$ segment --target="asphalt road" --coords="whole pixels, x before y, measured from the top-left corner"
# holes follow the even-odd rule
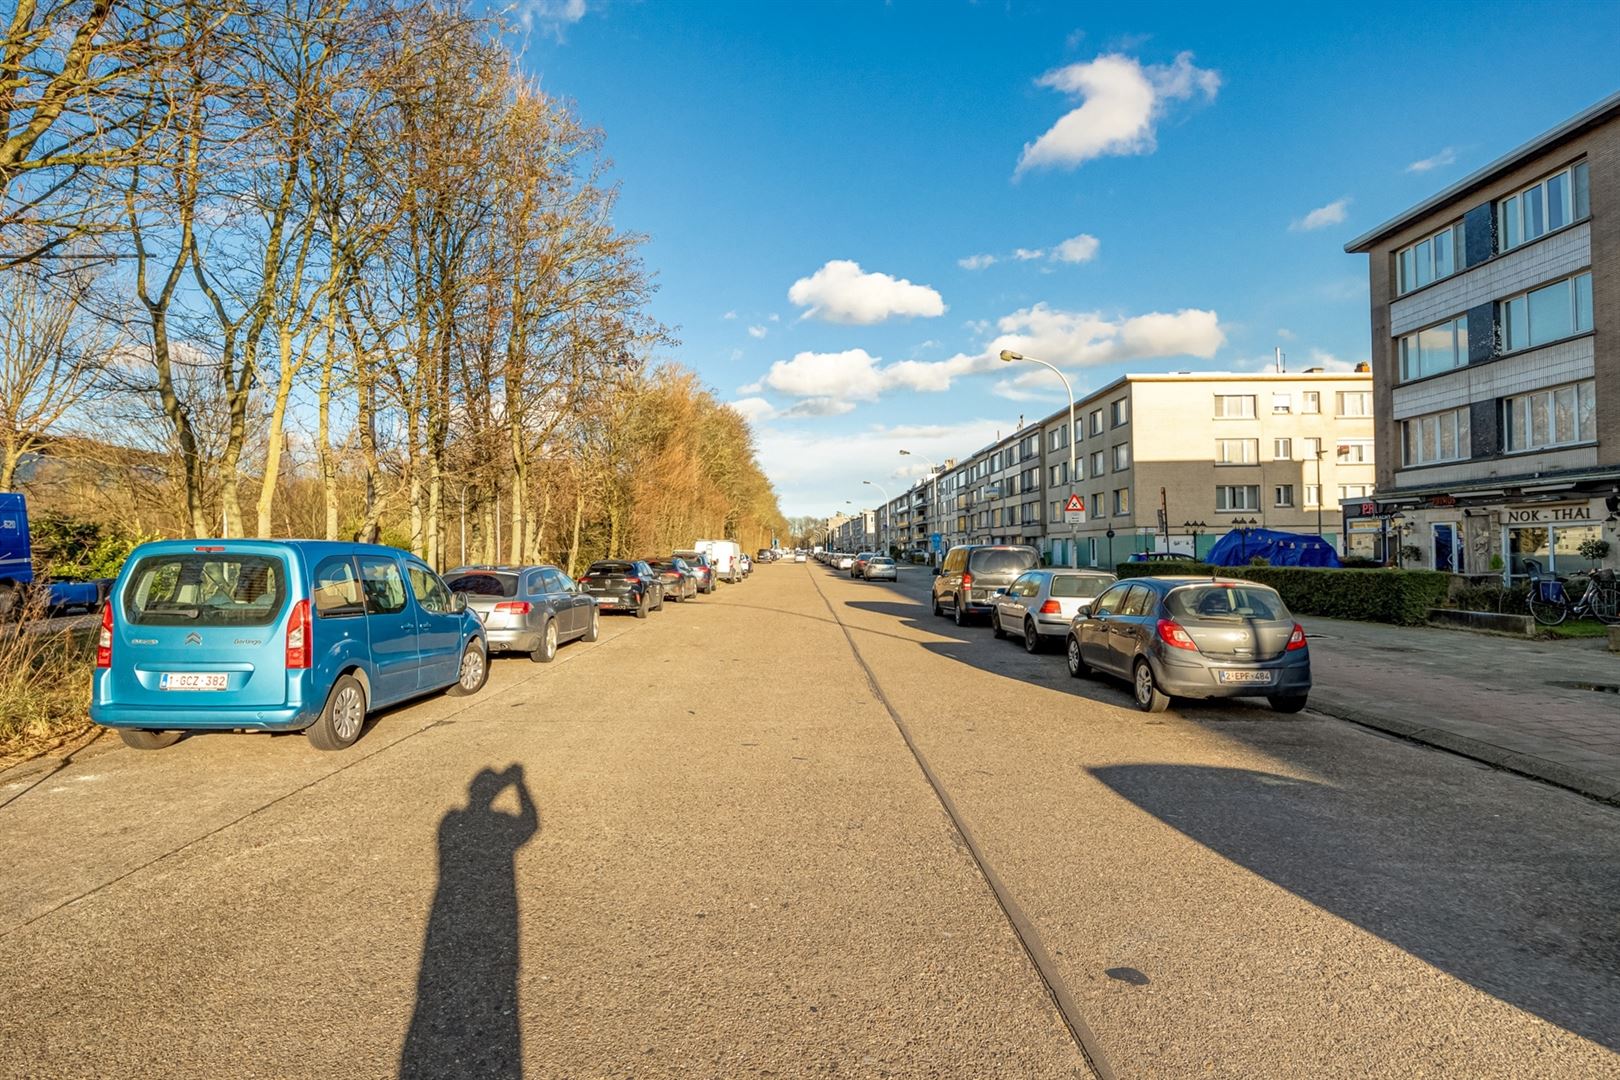
[[[1575,795],[1307,713],[1285,718],[1246,704],[1138,714],[1120,686],[1070,680],[1061,662],[929,615],[924,571],[906,570],[897,585],[854,582],[814,564],[761,566],[749,581],[643,620],[607,619],[602,642],[565,646],[553,665],[498,659],[488,688],[474,699],[438,697],[382,715],[351,751],[319,755],[299,736],[200,736],[150,754],[99,743],[49,775],[36,765],[0,778],[0,1076],[1088,1077],[1097,1066],[1120,1077],[1620,1077],[1620,813]]]

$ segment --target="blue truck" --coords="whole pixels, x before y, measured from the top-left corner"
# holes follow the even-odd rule
[[[0,493],[0,617],[10,617],[18,611],[30,591],[36,587],[26,501],[23,495],[15,493]],[[106,597],[108,581],[53,581],[48,586],[43,602],[52,612],[64,612],[71,609],[92,610]]]

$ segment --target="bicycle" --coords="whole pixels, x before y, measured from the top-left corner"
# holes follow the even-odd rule
[[[1544,625],[1559,625],[1572,616],[1578,619],[1589,616],[1607,625],[1620,624],[1620,585],[1613,570],[1605,568],[1586,574],[1586,587],[1577,600],[1571,601],[1566,586],[1573,578],[1531,576],[1527,607],[1536,621]]]

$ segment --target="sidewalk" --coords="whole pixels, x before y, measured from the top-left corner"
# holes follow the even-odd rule
[[[1313,680],[1312,707],[1327,714],[1429,744],[1614,803],[1620,803],[1620,693],[1580,688],[1580,683],[1620,688],[1620,656],[1607,652],[1602,640],[1539,642],[1431,628],[1410,628],[1318,618],[1301,618],[1312,641]]]

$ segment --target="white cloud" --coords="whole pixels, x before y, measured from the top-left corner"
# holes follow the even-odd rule
[[[958,259],[957,263],[961,268],[972,271],[980,270],[989,267],[999,261],[995,255],[989,254],[977,254]]]
[[[1051,258],[1056,261],[1067,263],[1086,263],[1095,257],[1100,247],[1100,242],[1096,237],[1083,233],[1061,242],[1052,249]]]
[[[1025,145],[1015,173],[1044,166],[1074,167],[1096,157],[1147,154],[1156,149],[1156,125],[1172,101],[1186,100],[1200,94],[1207,100],[1213,100],[1221,83],[1217,72],[1195,67],[1190,52],[1182,52],[1170,66],[1142,65],[1136,58],[1116,53],[1099,56],[1091,61],[1069,65],[1044,74],[1036,83],[1083,100],[1034,142]]]
[[[808,309],[804,317],[815,316],[831,322],[862,325],[870,325],[895,316],[935,317],[944,314],[946,307],[940,294],[933,288],[881,273],[865,273],[853,260],[831,260],[810,277],[798,279],[789,290],[788,297],[792,303]]]
[[[1290,225],[1290,231],[1312,231],[1344,222],[1347,215],[1347,208],[1352,199],[1347,196],[1310,211],[1303,218],[1297,219]]]
[[[770,419],[776,415],[776,409],[765,398],[755,396],[742,399],[728,403],[730,407],[741,414],[751,423],[755,423]]]
[[[786,418],[824,417],[846,414],[856,407],[854,403],[830,397],[816,397],[801,400],[780,415]]]
[[[1405,172],[1421,174],[1441,167],[1453,164],[1456,159],[1456,150],[1452,147],[1447,147],[1432,156],[1413,162],[1406,166]]]
[[[768,329],[762,325],[752,325],[747,328],[748,335],[756,339],[762,339],[766,337],[768,333]]]
[[[1354,371],[1357,361],[1342,359],[1335,355],[1319,348],[1312,348],[1309,353],[1310,357],[1309,366],[1322,368],[1329,372],[1350,372]]]
[[[1000,332],[978,353],[960,353],[940,361],[909,359],[888,363],[860,348],[833,353],[800,352],[790,360],[775,362],[757,383],[740,388],[740,394],[758,394],[768,390],[799,399],[805,411],[817,415],[842,413],[894,391],[945,392],[962,376],[1009,370],[997,357],[1003,348],[1037,357],[1064,368],[1081,368],[1137,359],[1181,356],[1212,357],[1226,339],[1215,312],[1195,309],[1111,319],[1097,312],[1071,312],[1051,308],[1043,303],[1006,315],[995,324]],[[1034,365],[1023,365],[999,391],[1043,388],[1050,375]]]
[[[1019,261],[1031,261],[1043,258],[1046,254],[1044,249],[1039,249],[1023,248],[1021,247],[1014,250],[1012,257]]]
[[[721,317],[725,320],[736,320],[738,317],[738,313],[733,310],[732,311],[728,311]]]
[[[1278,328],[1276,331],[1276,337],[1281,340],[1286,341],[1291,341],[1295,340],[1296,336],[1292,331],[1286,328]]]
[[[999,397],[1018,402],[1049,401],[1055,402],[1065,400],[1055,385],[1048,391],[1042,390],[1027,389],[1017,386],[1013,379],[1000,379],[993,384],[991,392]]]
[[[768,322],[776,323],[780,321],[780,315],[777,313],[771,313],[768,317]]]
[[[517,7],[517,20],[526,30],[538,27],[546,30],[562,42],[564,28],[580,21],[587,13],[587,0],[519,0]]]

